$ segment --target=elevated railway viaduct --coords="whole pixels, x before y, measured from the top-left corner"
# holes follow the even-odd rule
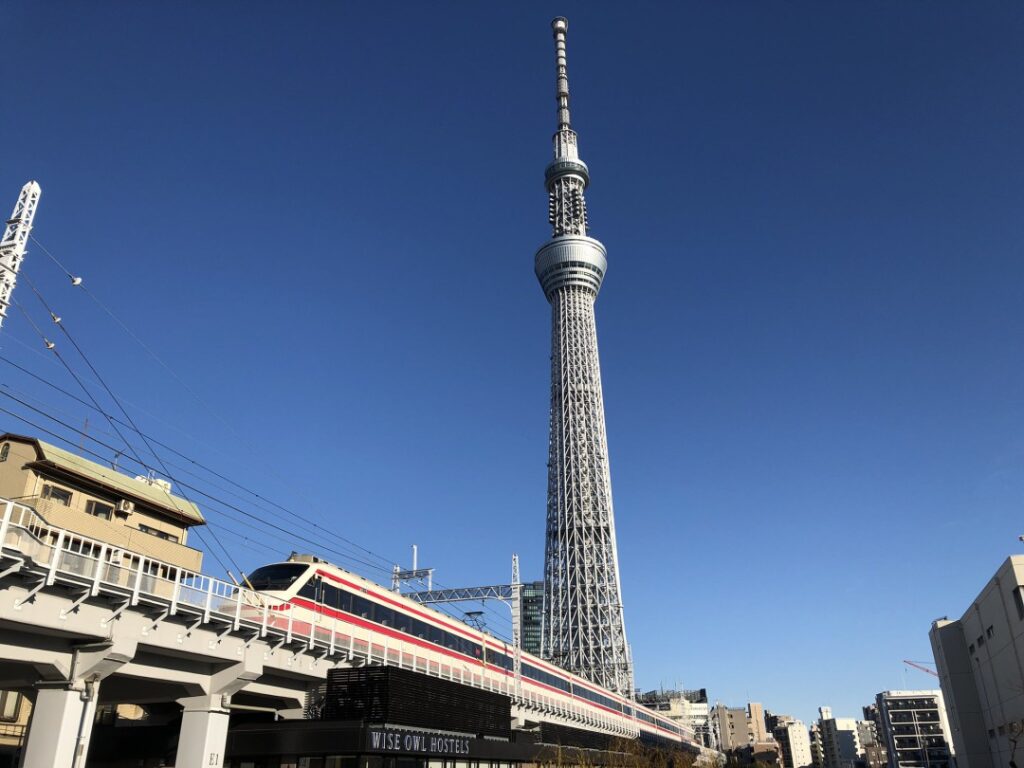
[[[368,665],[393,665],[436,676],[442,675],[411,647],[394,648],[395,641],[366,628],[292,626],[292,613],[253,591],[124,551],[51,525],[31,507],[0,498],[0,690],[20,691],[33,700],[33,713],[21,762],[24,768],[81,768],[85,763],[97,704],[178,703],[182,712],[176,764],[178,768],[222,765],[231,709],[259,707],[286,719],[302,719],[309,691],[321,685],[331,669]],[[602,728],[582,712],[506,691],[512,700],[513,721],[521,727],[541,722],[601,732]],[[451,669],[447,678],[466,685],[489,686],[487,679]]]

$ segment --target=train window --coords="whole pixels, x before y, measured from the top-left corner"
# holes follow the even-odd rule
[[[338,589],[337,602],[336,608],[342,611],[352,613],[352,594],[343,589]]]
[[[288,563],[284,563],[260,567],[248,576],[247,580],[252,589],[259,591],[274,591],[287,590],[301,577],[305,575],[310,566],[304,564]]]
[[[298,595],[309,600],[316,602],[319,598],[318,589],[320,582],[319,578],[314,578],[307,581],[300,589]]]
[[[430,634],[429,638],[432,643],[444,646],[444,631],[437,627],[431,626],[430,629]]]
[[[409,633],[411,629],[412,621],[408,615],[396,609],[395,614],[395,627],[400,631],[407,633]]]
[[[325,605],[331,608],[338,608],[338,602],[339,590],[331,584],[323,583],[321,594],[321,602]]]
[[[375,605],[375,620],[380,624],[391,627],[395,626],[395,611],[392,609],[384,607],[385,606]]]
[[[352,595],[352,606],[351,613],[365,618],[369,618],[372,610],[370,601],[358,595]]]
[[[426,639],[428,631],[427,625],[422,621],[411,619],[412,627],[411,633],[421,638]]]

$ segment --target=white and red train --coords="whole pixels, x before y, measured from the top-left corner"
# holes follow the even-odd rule
[[[293,633],[312,634],[319,640],[377,663],[393,664],[513,696],[515,690],[513,649],[508,644],[435,610],[334,565],[306,555],[293,556],[288,561],[260,567],[247,577],[251,588],[267,596],[266,605],[252,605],[253,615],[270,613],[268,622],[276,626],[291,625]],[[691,735],[675,721],[523,651],[521,658],[520,703],[553,719],[612,734],[695,746]]]

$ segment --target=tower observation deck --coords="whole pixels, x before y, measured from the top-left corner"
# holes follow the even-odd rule
[[[577,135],[571,127],[566,55],[567,19],[557,17],[552,23],[556,52],[556,90],[558,126],[553,138],[554,159],[545,170],[552,238],[537,251],[534,270],[552,309],[551,390],[542,654],[565,668],[624,695],[632,695],[633,669],[625,631],[618,564],[594,305],[607,268],[606,250],[599,241],[589,236],[584,192],[590,181],[588,166],[579,159]]]

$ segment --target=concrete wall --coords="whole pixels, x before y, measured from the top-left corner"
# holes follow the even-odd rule
[[[942,620],[935,623],[930,634],[943,692],[950,708],[951,731],[961,768],[990,768],[1022,757],[1020,749],[1014,756],[1014,740],[1024,741],[1024,592],[1024,556],[1016,555],[1006,560],[959,621]]]
[[[0,497],[10,499],[20,499],[27,496],[36,495],[34,474],[23,468],[25,464],[36,459],[35,449],[31,445],[13,441],[7,441],[8,453],[6,461],[0,463]]]

